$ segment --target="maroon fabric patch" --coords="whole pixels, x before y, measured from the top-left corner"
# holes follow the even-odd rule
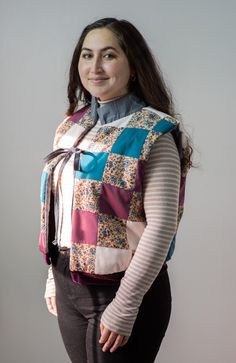
[[[102,183],[102,187],[101,192],[99,203],[99,212],[102,213],[110,215],[114,215],[120,218],[127,220],[128,218],[131,200],[132,198],[133,192],[128,190],[123,189],[106,183]]]
[[[120,281],[122,277],[123,277],[125,272],[124,271],[116,273],[103,275],[101,275],[88,273],[82,272],[71,272],[71,276],[74,283],[85,285],[110,285],[115,286],[120,284]]]
[[[186,178],[185,176],[181,176],[180,186],[179,201],[179,205],[182,206],[184,205],[185,193],[185,188]]]
[[[76,112],[71,116],[70,121],[75,122],[73,123],[78,123],[81,118],[83,117],[86,112],[88,108],[88,106],[84,106],[84,107]]]
[[[84,243],[94,245],[96,245],[97,238],[98,222],[98,218],[97,214],[89,212],[90,211],[84,211],[74,210],[72,214],[72,242],[77,243]]]
[[[143,185],[142,184],[143,177],[144,173],[144,165],[145,161],[141,160],[138,160],[137,169],[136,173],[135,186],[134,191],[137,192],[142,192]]]

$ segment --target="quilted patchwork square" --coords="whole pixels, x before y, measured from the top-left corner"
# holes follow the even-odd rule
[[[118,137],[111,150],[112,153],[115,153],[135,158],[139,158],[142,147],[148,134],[148,131],[143,129],[131,128],[125,128],[121,133],[119,137]]]
[[[99,128],[96,134],[92,140],[88,147],[88,150],[93,151],[97,151],[110,152],[113,144],[122,131],[122,129],[120,128],[108,126],[104,126],[100,128]]]
[[[46,189],[48,178],[48,172],[43,171],[41,178],[40,196],[41,202],[44,203],[45,203],[46,197]]]
[[[89,244],[72,243],[71,247],[70,266],[70,270],[73,271],[81,271],[90,273],[94,273],[95,269],[95,263],[96,247],[92,246]]]
[[[73,124],[69,129],[60,139],[57,144],[58,147],[65,148],[71,147],[78,138],[84,131],[84,128],[77,124],[74,124],[73,122]]]
[[[142,193],[140,192],[134,192],[131,201],[129,213],[129,218],[127,218],[131,221],[135,221],[140,222],[145,221],[145,213],[143,207],[143,200]]]
[[[98,237],[97,246],[110,247],[116,248],[127,249],[129,248],[127,240],[126,231],[126,221],[116,217],[102,214],[99,214],[98,219]]]
[[[76,172],[75,176],[76,178],[89,179],[101,181],[103,176],[103,173],[108,157],[109,154],[105,152],[98,152],[91,153],[93,152],[84,151],[81,156],[80,159],[80,170]]]
[[[128,221],[127,224],[127,236],[129,245],[131,250],[134,251],[135,251],[137,247],[141,237],[146,227],[146,222],[140,222]]]
[[[66,118],[58,127],[56,131],[56,135],[54,141],[54,148],[55,148],[59,141],[62,137],[62,136],[66,134],[67,132],[74,124],[70,119],[71,118]],[[59,145],[58,145],[58,147],[64,147]]]
[[[82,118],[78,121],[77,121],[79,125],[80,125],[86,129],[90,128],[94,123],[94,122],[91,116],[91,111],[87,111]]]
[[[108,274],[115,273],[123,271],[125,271],[129,264],[132,258],[132,253],[131,249],[125,249],[113,248],[103,247],[97,246],[96,250],[95,273],[98,274]]]
[[[98,206],[99,199],[101,192],[101,182],[95,181],[96,180],[82,179],[75,179],[74,194],[73,209],[76,209],[85,211],[89,211],[94,213],[99,211],[99,204]]]
[[[101,189],[101,194],[99,202],[99,212],[104,213],[102,214],[114,215],[120,218],[127,219],[128,217],[130,204],[132,196],[132,192],[128,190],[126,190],[113,186],[109,184],[103,183]]]
[[[97,236],[98,224],[98,218],[97,214],[86,211],[80,211],[76,209],[77,210],[73,210],[72,215],[72,242],[77,243],[81,242],[86,243],[92,245],[96,245]]]
[[[157,121],[161,119],[161,117],[157,114],[148,110],[144,110],[146,109],[134,113],[134,114],[128,124],[127,127],[134,127],[148,130],[152,130],[155,125],[156,125]]]
[[[103,176],[103,182],[108,183],[121,188],[128,189],[133,189],[135,185],[136,171],[138,160],[134,158],[127,157],[122,155],[114,154],[109,154]]]
[[[153,129],[156,132],[166,133],[173,129],[173,126],[177,125],[177,121],[174,119],[170,117],[163,119],[158,122]]]
[[[143,160],[147,160],[148,156],[150,156],[150,152],[153,145],[156,141],[161,134],[162,136],[162,133],[160,132],[158,133],[154,131],[150,131],[148,136],[147,137],[143,146],[143,148],[140,155],[140,159]]]

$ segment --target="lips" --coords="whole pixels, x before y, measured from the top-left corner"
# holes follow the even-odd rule
[[[94,79],[89,79],[90,82],[94,84],[98,84],[102,83],[108,79],[109,78],[92,78]]]
[[[92,79],[88,79],[91,80],[95,81],[98,80],[105,80],[109,78],[90,78]]]

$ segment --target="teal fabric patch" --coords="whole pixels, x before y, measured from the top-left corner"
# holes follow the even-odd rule
[[[154,127],[153,130],[156,132],[160,132],[164,134],[170,131],[176,127],[176,124],[173,124],[173,123],[163,119],[164,120],[160,120]]]
[[[108,157],[109,153],[105,152],[95,152],[93,153],[84,151],[80,158],[80,170],[76,172],[75,177],[79,179],[88,179],[100,181],[102,180],[104,170]]]
[[[42,174],[41,180],[41,184],[40,197],[42,203],[45,203],[46,195],[46,188],[48,176],[48,172],[45,172],[45,170]]]
[[[142,148],[149,131],[144,129],[130,128],[125,128],[119,136],[113,146],[111,150],[112,153],[114,153],[126,156],[133,157],[138,159],[142,150]]]
[[[166,258],[166,262],[170,260],[174,252],[176,244],[176,235],[174,235],[173,239],[169,248],[168,253]]]

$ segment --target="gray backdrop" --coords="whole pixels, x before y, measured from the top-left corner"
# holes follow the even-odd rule
[[[64,1],[1,0],[0,4],[1,64],[1,109],[1,199],[0,330],[0,363],[68,362],[58,331],[56,319],[47,312],[43,297],[46,274],[46,266],[38,249],[39,217],[39,184],[42,166],[42,158],[50,151],[55,128],[64,117],[66,106],[66,90],[69,65],[73,49],[82,28],[90,22],[105,16],[115,16],[132,21],[144,35],[158,58],[176,100],[178,111],[182,113],[185,125],[195,142],[195,160],[199,168],[191,171],[187,185],[185,213],[178,234],[177,250],[169,266],[173,298],[173,310],[170,325],[161,349],[158,362],[167,363],[212,363],[235,363],[235,326],[236,322],[235,263],[235,132],[235,63],[236,59],[235,26],[235,2],[212,0],[160,0],[146,1],[138,5],[135,0]]]

